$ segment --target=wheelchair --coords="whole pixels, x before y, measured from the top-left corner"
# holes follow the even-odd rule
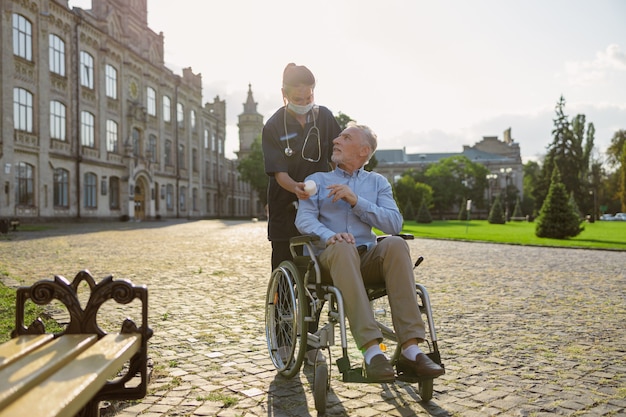
[[[348,340],[346,320],[341,292],[335,286],[322,284],[322,273],[312,245],[319,238],[305,235],[292,238],[289,245],[294,261],[283,261],[271,274],[266,296],[265,327],[269,355],[278,373],[290,379],[299,372],[304,360],[307,345],[326,351],[328,363],[332,363],[330,346],[335,345],[335,327],[339,326],[342,356],[335,361],[344,382],[369,382],[363,372],[363,368],[351,366],[348,351]],[[367,288],[368,297],[374,309],[376,320],[386,342],[396,343],[390,358],[394,367],[402,351],[396,335],[386,316],[386,288]],[[442,366],[429,296],[424,286],[416,284],[416,298],[427,328],[426,341],[429,351],[422,349],[434,362]],[[313,377],[313,394],[316,410],[320,413],[325,413],[331,378],[330,369],[327,363],[315,363]],[[433,392],[433,378],[397,374],[396,380],[418,384],[418,393],[423,403],[431,400]],[[322,318],[322,314],[327,315],[327,322],[320,321],[318,330],[311,334],[308,324]],[[424,259],[420,256],[414,264],[415,269]],[[414,239],[413,235],[401,234],[404,239]],[[307,255],[298,254],[305,248]],[[379,241],[387,236],[379,236]]]

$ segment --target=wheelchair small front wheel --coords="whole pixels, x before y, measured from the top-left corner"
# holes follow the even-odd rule
[[[323,363],[323,364],[316,365],[315,369],[314,380],[314,400],[316,411],[321,415],[325,414],[326,410],[327,400],[327,396],[329,388],[329,379],[328,368],[327,364]]]
[[[305,321],[308,307],[304,285],[297,268],[292,261],[284,261],[272,272],[266,296],[266,310],[265,319],[267,344],[271,360],[280,374],[286,377],[291,378],[299,372],[303,362],[307,340],[307,329]]]
[[[420,397],[422,402],[427,402],[431,400],[433,395],[433,379],[425,379],[418,382],[418,393]]]

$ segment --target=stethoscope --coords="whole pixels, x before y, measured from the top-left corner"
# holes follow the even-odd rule
[[[313,116],[313,126],[310,128],[305,137],[301,152],[301,156],[304,160],[315,163],[320,161],[321,155],[321,148],[320,133],[316,123],[315,112],[314,108],[312,112]],[[310,137],[314,137],[317,139],[318,151],[317,159],[309,158],[304,155],[304,151],[307,145],[308,141]],[[287,145],[284,152],[287,157],[291,157],[293,154],[293,150],[290,146],[289,141],[290,137],[293,137],[297,136],[297,132],[290,135],[287,130],[287,109],[285,105],[284,124],[285,138]]]

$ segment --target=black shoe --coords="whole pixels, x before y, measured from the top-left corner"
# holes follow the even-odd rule
[[[368,382],[395,382],[395,374],[394,370],[389,361],[384,354],[377,354],[371,359],[370,364],[365,363],[364,369],[365,373],[365,377],[367,378]]]
[[[401,354],[396,367],[399,374],[402,373],[408,376],[435,378],[444,374],[445,370],[439,365],[434,362],[424,353],[421,353],[417,355],[415,360],[410,360]]]

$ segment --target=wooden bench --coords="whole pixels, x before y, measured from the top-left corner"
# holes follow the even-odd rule
[[[10,341],[0,345],[0,417],[31,416],[99,416],[99,402],[106,400],[133,400],[145,397],[147,389],[147,341],[152,335],[152,330],[148,328],[148,295],[146,286],[135,286],[129,281],[108,276],[97,284],[88,270],[80,271],[71,283],[62,276],[55,276],[53,280],[42,280],[29,287],[19,287],[16,296],[16,325]],[[29,300],[39,305],[46,305],[58,299],[66,308],[69,314],[69,322],[63,331],[57,334],[46,333],[44,324],[39,318],[27,327],[24,325],[25,303]],[[98,326],[98,314],[101,306],[109,299],[121,304],[128,304],[136,300],[140,301],[141,327],[128,318],[124,320],[119,333],[107,333]],[[86,282],[90,291],[89,298],[83,309],[78,294],[79,285]]]

